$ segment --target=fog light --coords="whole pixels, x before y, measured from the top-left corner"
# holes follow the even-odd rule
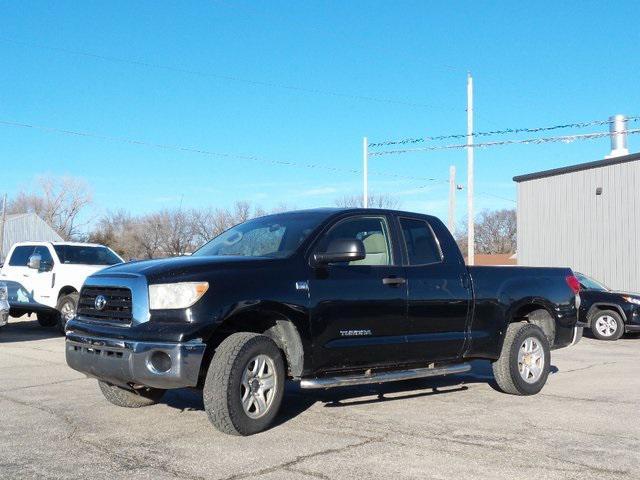
[[[155,351],[149,358],[148,365],[152,370],[158,373],[164,373],[170,370],[172,364],[171,357],[166,353],[162,351]]]

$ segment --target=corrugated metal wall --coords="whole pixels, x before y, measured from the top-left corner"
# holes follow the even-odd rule
[[[640,292],[640,161],[633,161],[519,182],[518,187],[518,263],[522,265],[541,266],[567,266],[603,282],[612,289]],[[602,187],[602,195],[596,195],[597,187]]]
[[[4,230],[4,239],[2,252],[2,256],[6,256],[13,244],[17,242],[28,241],[62,241],[62,239],[48,224],[35,214],[22,214],[20,215],[11,215],[7,216]]]

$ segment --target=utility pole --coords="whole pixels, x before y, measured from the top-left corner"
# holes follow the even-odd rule
[[[6,218],[7,193],[5,193],[3,198],[2,209],[2,215],[0,223],[0,261],[4,260],[4,234]]]
[[[473,77],[469,71],[467,78],[467,176],[468,174],[467,185],[468,215],[468,242],[467,263],[474,266],[475,260],[475,251],[474,210],[473,206],[474,196],[474,160],[473,137]]]
[[[363,139],[363,207],[368,209],[368,141],[366,136]]]
[[[448,227],[452,235],[455,237],[456,223],[455,217],[456,203],[456,193],[457,187],[455,179],[456,175],[456,169],[455,165],[451,165],[449,171],[449,208]]]

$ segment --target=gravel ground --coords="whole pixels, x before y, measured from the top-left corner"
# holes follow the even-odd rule
[[[565,479],[640,479],[640,338],[629,337],[610,343],[584,338],[577,346],[552,353],[553,373],[542,393],[533,397],[516,397],[499,393],[491,387],[492,376],[488,362],[474,362],[472,374],[440,380],[417,381],[306,393],[289,384],[277,427],[248,439],[219,434],[207,421],[199,392],[188,390],[171,391],[160,405],[139,409],[122,409],[105,402],[95,382],[68,368],[64,359],[64,340],[52,330],[39,327],[36,321],[12,320],[0,333],[0,478],[131,478],[237,479],[248,478],[270,479],[455,478],[509,479],[518,478]]]

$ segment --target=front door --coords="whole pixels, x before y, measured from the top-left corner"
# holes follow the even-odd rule
[[[32,278],[33,270],[27,267],[29,258],[33,253],[35,249],[35,245],[21,245],[15,247],[7,259],[2,269],[1,281],[6,283],[8,288],[9,300],[12,306],[17,307],[23,306],[28,307],[34,303],[32,292]]]
[[[312,268],[309,284],[311,307],[311,326],[314,339],[313,352],[314,369],[319,370],[341,369],[347,367],[367,367],[387,364],[392,361],[397,363],[403,352],[404,337],[410,328],[406,315],[407,287],[397,248],[393,248],[389,218],[382,216],[354,216],[340,220],[321,237],[313,251],[322,252],[332,240],[341,238],[360,239],[365,247],[366,257],[362,260]]]
[[[459,258],[445,258],[431,226],[427,221],[417,218],[399,218],[406,255],[406,271],[408,286],[408,318],[412,325],[412,334],[408,336],[408,349],[416,360],[436,361],[458,358],[462,353],[465,344],[467,327],[471,304],[471,291],[468,280],[466,269]],[[456,245],[450,245],[447,251],[451,251]],[[433,225],[437,228],[445,226]]]
[[[39,306],[56,307],[57,299],[53,294],[53,271],[54,261],[51,252],[47,246],[43,245],[35,248],[33,255],[39,255],[41,260],[39,269],[29,269],[30,280],[29,280],[33,301]]]

